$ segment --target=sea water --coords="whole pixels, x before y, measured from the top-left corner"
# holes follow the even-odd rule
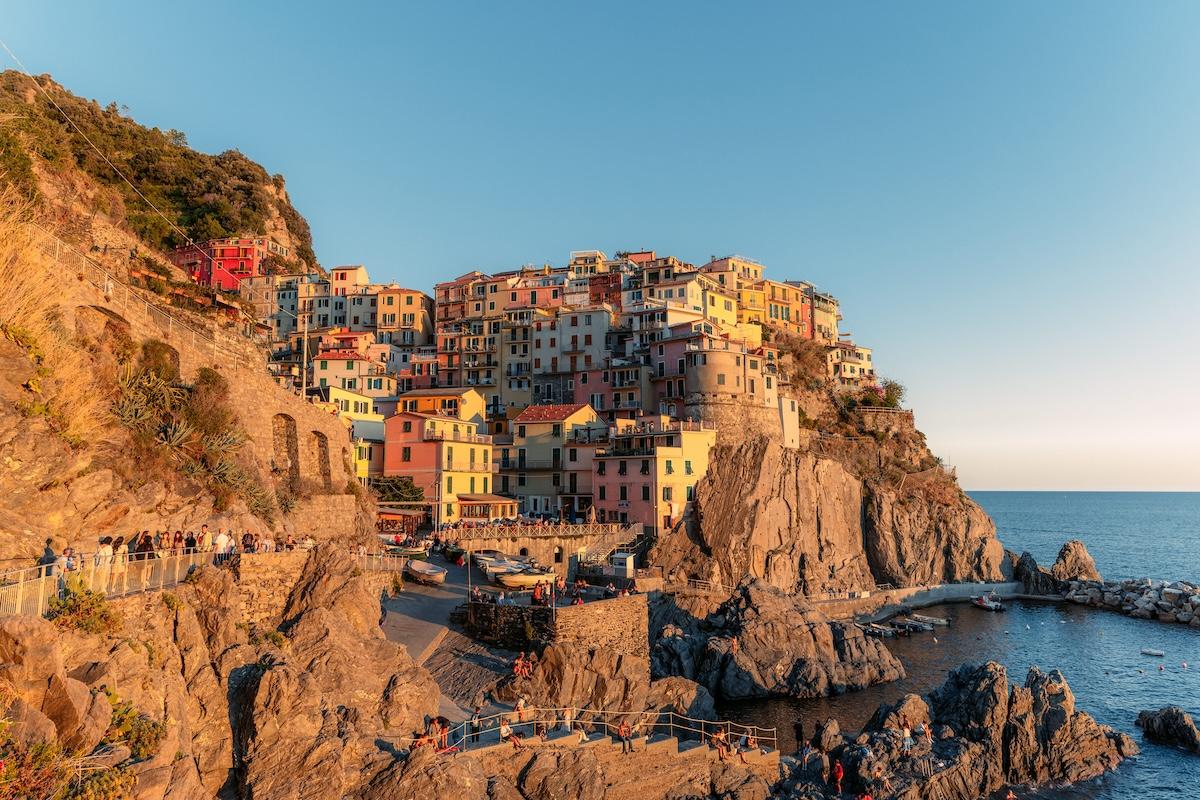
[[[1004,614],[994,614],[963,604],[933,607],[921,613],[951,619],[951,627],[885,642],[906,667],[907,679],[836,697],[813,700],[743,701],[721,705],[722,717],[778,728],[784,752],[795,749],[791,725],[799,717],[808,733],[823,719],[835,716],[845,730],[858,731],[881,702],[894,702],[907,692],[925,693],[941,684],[949,671],[966,662],[996,660],[1007,667],[1010,682],[1022,683],[1030,666],[1061,670],[1076,696],[1078,708],[1135,738],[1143,755],[1114,772],[1084,786],[1017,791],[1022,798],[1087,798],[1112,800],[1200,798],[1200,757],[1143,741],[1134,721],[1141,710],[1179,704],[1200,722],[1200,628],[1127,618],[1117,613],[1064,604],[1014,602]],[[1105,578],[1152,577],[1200,581],[1200,494],[980,492],[971,494],[995,520],[1000,538],[1009,549],[1031,551],[1041,564],[1051,564],[1063,540],[1082,538]],[[1140,655],[1143,647],[1165,651],[1164,659]]]

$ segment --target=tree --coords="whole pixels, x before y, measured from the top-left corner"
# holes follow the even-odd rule
[[[425,500],[424,489],[415,485],[411,477],[407,476],[393,476],[378,479],[373,483],[373,487],[381,502],[390,503],[419,503]]]
[[[891,408],[899,408],[906,394],[906,389],[904,385],[897,381],[892,379],[883,379],[880,384],[883,391],[883,406]]]

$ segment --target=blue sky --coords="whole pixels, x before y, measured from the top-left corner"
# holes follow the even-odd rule
[[[474,268],[492,271],[529,263],[564,263],[569,250],[654,248],[695,262],[735,251],[766,263],[775,277],[808,279],[843,299],[844,328],[875,349],[879,370],[904,382],[932,447],[958,468],[964,487],[976,489],[1200,489],[1200,357],[1200,47],[1200,5],[1192,3],[869,3],[824,5],[681,3],[344,4],[10,2],[0,20],[0,35],[34,73],[48,72],[77,94],[125,104],[139,122],[186,131],[192,145],[207,152],[236,147],[286,178],[294,202],[310,221],[322,264],[365,263],[374,277],[422,287]]]

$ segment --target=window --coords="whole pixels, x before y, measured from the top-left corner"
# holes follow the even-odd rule
[[[691,460],[685,460],[684,465],[684,471],[687,476],[693,474],[693,469]]]
[[[673,498],[673,487],[669,486],[664,486],[662,490],[662,498],[664,502],[671,502]]]
[[[412,421],[407,420],[402,423],[402,430],[407,433],[412,431]]]
[[[719,373],[717,377],[717,385],[725,385],[726,381],[725,380],[725,376],[723,373]]]
[[[598,499],[602,500],[606,500],[606,486],[602,485],[598,487]],[[599,474],[603,474],[602,470]]]
[[[619,487],[619,500],[624,501],[628,501],[627,492],[627,486],[623,485]]]
[[[328,368],[328,363],[325,359],[320,362],[320,368],[323,370]]]
[[[578,453],[577,448],[570,448],[568,451],[568,460],[571,462],[578,462]]]
[[[446,490],[447,494],[453,494],[453,476],[449,474],[446,478]]]
[[[643,485],[641,488],[642,501],[649,501],[651,498],[651,491],[649,485]]]
[[[518,436],[523,438],[526,437],[526,425],[518,425]]]
[[[552,436],[556,438],[562,436],[562,425],[557,423],[552,425]]]
[[[401,458],[402,462],[411,462],[411,447],[403,447],[401,453]]]
[[[563,563],[563,551],[561,546],[554,546],[553,557],[554,563],[559,564]]]

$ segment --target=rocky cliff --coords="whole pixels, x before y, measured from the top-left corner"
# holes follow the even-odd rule
[[[430,676],[379,631],[379,596],[344,553],[329,546],[312,553],[286,599],[287,621],[279,630],[261,630],[244,622],[241,593],[230,569],[203,568],[172,592],[151,592],[113,603],[111,623],[97,629],[85,609],[56,621],[16,616],[0,617],[0,694],[12,739],[2,745],[13,760],[36,744],[49,745],[56,756],[47,769],[62,769],[64,782],[78,759],[87,756],[107,765],[106,780],[128,780],[133,800],[200,800],[220,793],[259,798],[335,797],[354,789],[378,767],[381,736],[400,737],[423,727],[426,716],[436,712],[438,691]]]
[[[855,441],[854,449],[785,448],[765,437],[718,447],[711,453],[709,471],[697,487],[693,514],[657,544],[650,561],[661,564],[668,577],[695,577],[733,586],[749,575],[789,593],[815,594],[872,588],[881,583],[905,586],[961,581],[1000,579],[1004,553],[989,517],[938,467],[912,474],[897,470],[894,462],[919,467],[924,453],[908,436],[882,434],[876,438]]]

